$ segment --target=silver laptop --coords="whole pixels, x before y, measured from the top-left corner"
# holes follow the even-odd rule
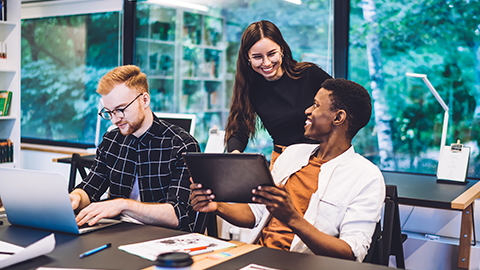
[[[83,228],[79,228],[76,222],[74,212],[72,208],[67,188],[67,184],[63,176],[58,173],[8,168],[0,168],[0,197],[2,200],[8,220],[11,224],[69,233],[76,234],[81,234],[116,224],[122,222],[118,220],[106,219],[101,220],[97,225]]]

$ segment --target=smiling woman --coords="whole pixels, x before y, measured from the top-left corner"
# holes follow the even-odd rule
[[[298,62],[293,59],[291,49],[284,39],[279,29],[270,21],[262,20],[249,25],[242,36],[237,62],[237,68],[230,113],[227,124],[226,131],[227,150],[231,152],[235,151],[244,152],[249,139],[255,136],[257,116],[261,119],[263,125],[272,137],[274,145],[270,164],[272,165],[285,147],[300,143],[316,143],[318,142],[304,138],[305,109],[310,106],[316,93],[324,81],[331,77],[325,71],[313,63],[307,62]]]

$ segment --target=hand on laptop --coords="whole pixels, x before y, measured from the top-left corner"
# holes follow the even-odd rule
[[[88,222],[88,225],[93,225],[101,219],[106,218],[111,218],[121,214],[124,207],[125,199],[115,199],[101,202],[92,203],[80,211],[77,216],[76,219],[78,226],[80,226]]]
[[[201,212],[212,212],[216,211],[218,206],[217,203],[212,201],[215,197],[215,195],[208,189],[202,189],[202,185],[199,183],[193,183],[191,177],[190,180],[192,183],[190,186],[191,191],[192,191],[190,196],[191,204],[193,208],[194,211]]]
[[[71,202],[71,203],[73,210],[76,210],[79,206],[81,199],[80,195],[78,194],[73,193],[69,194],[69,195]]]

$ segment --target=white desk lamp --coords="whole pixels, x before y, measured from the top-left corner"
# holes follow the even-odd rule
[[[422,79],[445,111],[444,115],[443,128],[441,139],[440,150],[440,152],[439,163],[442,156],[442,153],[443,149],[446,144],[446,139],[448,126],[449,116],[449,108],[429,81],[426,74],[406,73],[406,75],[411,77],[422,78]]]

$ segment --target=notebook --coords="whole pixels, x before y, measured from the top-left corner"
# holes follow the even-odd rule
[[[116,224],[122,222],[118,220],[104,219],[94,226],[78,227],[67,190],[67,184],[63,176],[59,173],[7,168],[0,168],[0,196],[3,202],[8,221],[12,224],[54,231],[76,234],[82,234]]]
[[[202,183],[203,188],[210,189],[215,196],[214,201],[227,202],[252,203],[252,189],[262,186],[275,186],[264,155],[245,153],[240,154],[222,153],[184,153],[183,156],[193,181],[194,182]]]

